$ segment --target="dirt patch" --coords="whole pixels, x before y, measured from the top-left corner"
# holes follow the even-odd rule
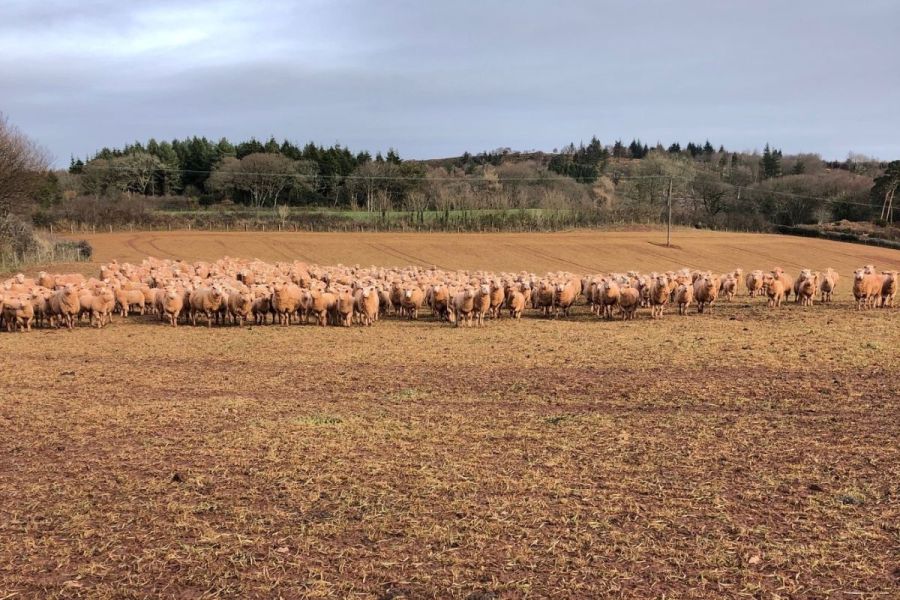
[[[147,317],[114,322],[108,329],[1,336],[0,399],[0,590],[15,597],[453,597],[458,598],[573,597],[889,596],[896,590],[900,387],[899,310],[856,312],[847,299],[810,310],[791,304],[775,314],[744,298],[707,316],[606,323],[592,317],[580,306],[570,320],[491,321],[483,330],[459,330],[430,321],[381,320],[374,328],[170,328]]]

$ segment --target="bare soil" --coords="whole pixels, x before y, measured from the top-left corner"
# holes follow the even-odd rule
[[[382,320],[370,329],[291,327],[168,328],[149,317],[118,319],[107,328],[0,335],[0,598],[257,598],[344,597],[377,598],[671,597],[892,598],[900,588],[900,309],[855,311],[845,286],[834,305],[767,310],[760,299],[739,298],[709,314],[603,323],[581,306],[570,320],[490,321],[484,329],[455,329],[433,321]],[[134,260],[148,253],[212,259],[224,254],[343,263],[420,264],[501,269],[658,269],[700,263],[711,268],[834,267],[842,271],[871,261],[883,269],[900,262],[900,252],[778,236],[681,235],[675,251],[648,244],[650,232],[598,241],[586,233],[539,236],[346,236],[310,236],[118,234],[93,238],[98,260]]]

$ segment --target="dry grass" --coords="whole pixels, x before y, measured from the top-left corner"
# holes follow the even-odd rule
[[[852,311],[845,289],[836,305],[769,311],[744,297],[709,316],[605,323],[591,318],[582,306],[570,321],[493,322],[481,330],[387,320],[371,328],[170,328],[148,320],[117,321],[106,330],[42,331],[0,339],[0,598],[225,597],[499,598],[504,597],[895,597],[900,583],[900,421],[900,310]],[[289,237],[282,251],[304,250],[311,260],[403,264],[414,260],[386,259],[377,245],[428,261],[513,269],[535,257],[534,269],[557,268],[587,247],[585,264],[605,258],[585,235],[419,237],[422,246],[386,235],[365,253],[365,236],[356,236],[342,258],[335,234],[316,242]],[[811,240],[703,234],[703,263],[715,268],[809,261],[812,267],[896,263],[897,252]],[[271,260],[282,246],[261,236],[237,237],[211,255],[222,233],[154,242],[165,250],[191,249],[195,256],[247,255],[244,244],[257,244],[259,257]],[[604,268],[664,268],[641,254],[619,267],[636,240],[618,240]],[[92,240],[102,261],[116,252],[111,237]],[[706,255],[724,246],[757,249],[758,255]],[[551,259],[512,251],[519,238]],[[685,253],[697,251],[686,235],[678,240]]]

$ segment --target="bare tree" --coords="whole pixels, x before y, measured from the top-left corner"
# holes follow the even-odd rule
[[[716,176],[706,173],[701,173],[694,177],[690,185],[690,195],[694,200],[695,206],[701,205],[710,219],[714,219],[717,215],[725,209],[725,197],[729,189]]]
[[[369,161],[359,166],[353,174],[353,185],[355,190],[359,190],[362,194],[365,200],[366,211],[369,212],[373,211],[375,207],[375,194],[378,189],[381,176],[381,164],[373,161]]]
[[[424,223],[424,212],[427,206],[427,198],[424,192],[417,189],[415,189],[408,192],[406,196],[406,205],[407,209],[414,213],[415,217],[419,222]]]
[[[392,199],[388,190],[384,189],[376,189],[374,200],[376,209],[381,212],[382,218],[386,218],[386,213],[392,209]]]
[[[282,205],[277,207],[276,212],[281,222],[281,229],[284,229],[287,219],[290,215],[290,207],[287,205]]]
[[[147,152],[136,152],[113,160],[121,170],[118,178],[124,180],[125,191],[132,191],[142,194],[151,194],[155,191],[151,187],[155,174],[165,168],[161,160]]]
[[[271,206],[277,207],[279,198],[291,186],[310,186],[314,176],[307,161],[295,161],[280,154],[270,153],[252,153],[240,159],[226,157],[210,177],[208,185],[212,190],[225,192],[232,191],[246,193],[253,207]]]
[[[369,161],[358,166],[353,173],[351,181],[353,194],[362,197],[367,211],[371,212],[379,209],[379,192],[384,192],[388,197],[392,197],[395,186],[394,178],[399,176],[397,166],[387,162]]]
[[[0,219],[6,218],[16,204],[26,200],[35,192],[48,168],[49,160],[44,150],[8,122],[4,115],[0,114]]]

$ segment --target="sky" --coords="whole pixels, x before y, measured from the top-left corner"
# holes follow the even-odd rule
[[[597,136],[605,143],[638,138],[650,145],[709,141],[732,150],[756,150],[769,143],[787,153],[815,152],[827,159],[844,159],[850,151],[888,160],[900,158],[900,4],[897,0],[754,2],[694,1],[394,1],[388,0],[242,1],[4,0],[0,6],[0,110],[13,124],[48,149],[58,166],[67,165],[71,156],[87,157],[103,146],[198,135],[239,141],[250,137],[345,145],[355,151],[397,149],[404,158],[437,158],[500,148],[550,150]]]

